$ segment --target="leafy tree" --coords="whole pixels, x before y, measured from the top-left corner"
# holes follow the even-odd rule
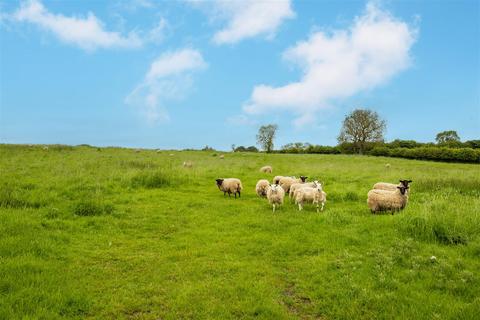
[[[441,132],[436,135],[436,141],[438,144],[442,144],[450,142],[459,142],[460,140],[460,138],[456,131],[452,130],[448,130],[450,131],[445,131]]]
[[[278,128],[279,127],[275,124],[271,124],[269,125],[265,125],[260,127],[258,133],[256,137],[257,141],[257,144],[264,150],[268,153],[269,153],[273,150],[274,146],[274,140],[276,132]]]
[[[345,117],[341,131],[337,139],[340,144],[347,143],[352,143],[355,149],[358,153],[363,154],[365,150],[366,145],[371,142],[379,142],[383,141],[383,137],[386,127],[386,123],[375,111],[366,109],[356,109]]]

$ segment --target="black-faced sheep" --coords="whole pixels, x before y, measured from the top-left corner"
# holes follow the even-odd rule
[[[243,190],[242,184],[240,180],[236,178],[220,178],[216,179],[217,188],[218,187],[220,191],[224,192],[224,197],[228,192],[229,198],[233,192],[234,195],[236,199],[237,192],[239,197],[240,197],[241,193],[242,188]]]

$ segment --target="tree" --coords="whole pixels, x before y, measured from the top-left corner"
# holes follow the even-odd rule
[[[340,144],[347,142],[353,143],[354,148],[358,153],[363,154],[365,150],[365,147],[368,142],[378,142],[383,141],[383,137],[386,126],[386,122],[382,119],[380,117],[377,112],[366,109],[356,109],[345,117],[341,131],[337,139]]]
[[[271,124],[269,125],[261,126],[256,137],[257,141],[257,144],[268,153],[272,151],[274,147],[274,143],[273,143],[278,126],[275,124]]]
[[[458,136],[457,132],[453,130],[448,130],[450,131],[445,131],[441,132],[436,135],[436,141],[439,145],[440,144],[451,142],[458,142],[460,141],[460,137]]]
[[[237,145],[233,144],[231,146],[232,152],[235,152],[236,146]]]

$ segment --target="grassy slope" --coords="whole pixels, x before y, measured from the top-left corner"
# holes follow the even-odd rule
[[[143,151],[139,153],[127,149],[55,148],[0,146],[0,318],[109,318],[113,319],[244,318],[285,319],[306,318],[439,318],[444,319],[475,318],[480,311],[480,172],[478,165],[452,164],[356,156],[227,154],[223,161],[206,152],[163,152]],[[271,163],[275,174],[307,175],[323,181],[328,200],[325,212],[318,215],[312,206],[300,214],[289,202],[274,215],[266,202],[254,196],[256,180],[274,176],[258,173],[258,167]],[[375,181],[397,181],[400,177],[413,179],[410,203],[405,211],[396,215],[371,215],[366,205],[366,194]],[[214,187],[216,177],[237,177],[242,179],[245,190],[240,200],[226,198]],[[185,160],[195,161],[194,169],[183,169],[180,164]],[[432,255],[437,257],[436,263],[429,260]],[[79,216],[75,212],[97,216]]]

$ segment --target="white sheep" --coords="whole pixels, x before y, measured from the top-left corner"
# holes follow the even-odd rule
[[[289,194],[289,198],[291,199],[295,199],[295,195],[297,190],[301,188],[307,187],[311,187],[314,188],[318,186],[316,185],[322,185],[317,181],[312,181],[314,182],[302,183],[295,183],[290,186]]]
[[[278,205],[282,205],[284,200],[285,193],[283,189],[277,184],[271,184],[267,191],[267,198],[269,202],[273,207],[273,212],[275,212],[277,204]]]
[[[316,186],[318,187],[312,188],[308,187],[299,189],[296,191],[295,202],[298,206],[300,212],[303,208],[303,203],[311,203],[315,205],[318,213],[319,211],[319,206],[321,203],[321,207],[320,211],[323,211],[325,205],[326,199],[327,194],[322,190],[322,186],[320,184]]]
[[[279,182],[279,185],[283,188],[286,193],[289,193],[290,189],[290,186],[295,183],[304,183],[308,177],[302,176],[300,178],[290,177],[282,177]]]
[[[184,161],[183,163],[183,167],[188,168],[192,168],[193,166],[193,162],[191,161]]]
[[[409,187],[407,187],[403,186],[397,186],[395,191],[382,190],[378,189],[373,189],[368,192],[367,204],[373,214],[379,211],[392,211],[392,213],[404,209],[408,202],[408,193],[407,191]]]
[[[241,182],[240,179],[234,178],[218,178],[220,179],[216,179],[216,184],[220,191],[224,192],[224,197],[227,192],[229,196],[233,193],[236,199],[237,192],[239,197],[240,197],[243,187]]]
[[[263,166],[260,170],[260,172],[267,173],[272,173],[272,167],[268,165],[267,166]]]
[[[267,192],[270,187],[270,184],[268,180],[262,179],[257,182],[255,190],[256,190],[257,195],[261,197],[265,197],[267,196]]]
[[[224,155],[220,155],[219,157],[220,159],[224,159]]]
[[[412,180],[399,180],[400,184],[394,184],[390,183],[380,182],[374,184],[373,189],[387,190],[390,191],[396,191],[398,186],[403,186],[408,188],[410,182],[411,184]]]
[[[391,167],[390,163],[386,163],[388,164],[385,164],[385,168],[388,169]]]

